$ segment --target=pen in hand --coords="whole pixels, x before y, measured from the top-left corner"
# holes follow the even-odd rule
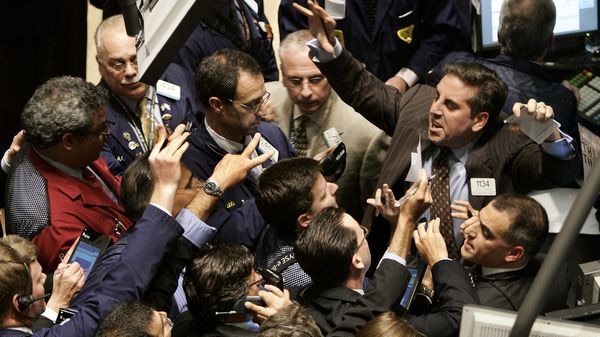
[[[410,192],[406,194],[398,200],[397,199],[394,203],[394,207],[396,208],[400,208],[405,201],[412,196],[417,192],[417,188],[413,188],[415,189],[408,191]],[[432,182],[431,181],[436,175],[434,174],[428,178],[428,183]]]

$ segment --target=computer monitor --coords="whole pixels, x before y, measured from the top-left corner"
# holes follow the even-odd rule
[[[598,30],[598,0],[554,0],[557,18],[554,33],[558,37],[563,37],[580,35],[584,33]],[[485,1],[480,1],[480,10],[476,20],[475,39],[477,52],[490,50],[499,49],[499,44],[497,35],[501,6],[504,0],[489,0]]]
[[[508,337],[516,320],[517,312],[474,305],[465,305],[463,308],[459,337]],[[529,336],[542,337],[591,337],[600,336],[600,326],[596,326],[588,324],[571,322],[538,317],[533,325]]]
[[[207,12],[208,0],[153,0],[147,1],[137,0],[136,5],[140,12],[142,20],[143,39],[137,50],[139,79],[144,83],[155,84],[196,26],[200,21],[203,15]]]

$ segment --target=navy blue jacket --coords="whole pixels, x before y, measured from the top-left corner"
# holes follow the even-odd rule
[[[242,243],[253,250],[265,225],[265,221],[260,214],[255,204],[253,192],[257,182],[253,176],[248,174],[244,182],[227,190],[219,201],[211,215],[205,223],[217,229],[215,239],[216,243]],[[205,181],[212,173],[218,162],[225,156],[226,152],[218,146],[209,134],[202,120],[198,129],[194,130],[187,139],[190,145],[184,155],[182,160],[196,178]],[[296,156],[297,154],[279,127],[272,123],[261,122],[258,127],[257,132],[274,147],[279,151],[279,160]],[[270,165],[270,160],[263,164],[265,168]]]
[[[504,55],[499,55],[494,58],[481,58],[465,52],[458,52],[450,54],[441,61],[427,79],[427,83],[434,86],[443,78],[443,67],[447,64],[459,61],[472,61],[483,65],[495,71],[499,76],[509,87],[508,95],[503,110],[507,113],[512,114],[512,108],[515,102],[525,103],[531,98],[551,106],[555,114],[555,118],[561,125],[561,130],[572,136],[578,141],[579,135],[576,118],[577,104],[574,94],[560,83],[552,82],[545,76],[542,66],[537,63],[527,60]]]
[[[142,146],[143,140],[138,138],[135,128],[141,130],[139,119],[135,113],[131,113],[121,99],[114,93],[110,91],[110,98],[107,107],[107,122],[111,130],[104,144],[101,154],[113,174],[120,176],[131,162],[144,151]],[[163,123],[172,130],[180,124],[196,120],[196,115],[202,108],[194,85],[193,78],[179,65],[171,63],[167,69],[161,79],[167,82],[178,85],[181,90],[180,99],[176,100],[157,94],[159,111],[163,117]],[[171,115],[171,119],[165,118],[165,114]]]
[[[364,0],[346,0],[346,18],[336,21],[336,30],[341,30],[345,47],[360,61],[364,63],[368,70],[384,81],[395,75],[403,67],[409,68],[421,78],[449,52],[459,50],[468,50],[470,45],[470,1],[458,0],[437,1],[433,0],[378,0],[373,32],[368,32]],[[281,40],[289,33],[308,27],[306,18],[291,7],[294,1],[306,7],[306,0],[282,0],[279,9],[279,25]],[[410,44],[399,38],[397,31],[414,24],[412,40]],[[324,0],[317,0],[322,7]]]
[[[32,336],[92,337],[99,323],[113,308],[117,304],[126,300],[140,299],[142,294],[157,271],[164,254],[180,235],[183,231],[175,219],[164,212],[153,206],[148,206],[142,217],[128,233],[129,242],[122,252],[119,262],[114,264],[107,272],[96,291],[88,293],[77,313],[68,322],[38,331]],[[23,336],[28,334],[22,332],[6,329],[0,329],[0,336]]]
[[[252,56],[259,65],[266,81],[278,81],[278,71],[270,34],[266,32],[268,25],[268,21],[262,10],[262,1],[257,1],[259,6],[259,13],[254,12],[243,0],[237,0],[241,10],[248,21],[249,39],[248,45],[243,41],[237,22],[220,15],[212,7],[208,10],[216,12],[204,21],[200,22],[178,53],[174,61],[183,66],[190,74],[195,74],[196,68],[202,59],[221,49],[225,48],[242,50]],[[265,27],[264,31],[261,26]]]

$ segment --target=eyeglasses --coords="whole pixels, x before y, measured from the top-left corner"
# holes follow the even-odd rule
[[[286,77],[287,87],[295,89],[298,89],[303,87],[304,83],[307,83],[309,87],[315,87],[321,85],[326,78],[325,77],[321,75],[316,75],[318,76],[312,76],[307,78],[291,77]]]
[[[261,277],[260,279],[248,285],[248,288],[253,288],[251,287],[256,286],[260,288],[261,288],[266,284],[267,280]]]
[[[267,91],[262,98],[257,104],[253,105],[248,105],[243,103],[237,102],[233,100],[228,98],[223,98],[227,101],[231,103],[236,103],[246,110],[253,113],[257,113],[257,112],[263,104],[269,100],[271,94]]]
[[[366,227],[361,225],[360,228],[363,232],[364,234],[363,238],[359,243],[356,248],[356,250],[357,252],[360,247],[366,240],[369,233],[369,229]]]
[[[107,123],[105,123],[104,127],[102,130],[98,131],[88,131],[85,133],[89,134],[93,134],[100,135],[104,137],[108,137],[110,134],[111,129],[109,124]]]
[[[121,72],[126,69],[127,66],[130,65],[135,68],[137,69],[138,65],[138,61],[137,58],[134,58],[129,61],[121,62],[123,61],[112,61],[108,63],[100,62],[102,63],[113,70],[117,72]]]

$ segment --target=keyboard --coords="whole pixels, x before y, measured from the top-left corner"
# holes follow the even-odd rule
[[[596,76],[592,71],[586,68],[583,68],[574,76],[569,80],[571,84],[579,88],[580,94],[580,100],[577,111],[580,117],[596,125],[600,125],[600,77]]]

